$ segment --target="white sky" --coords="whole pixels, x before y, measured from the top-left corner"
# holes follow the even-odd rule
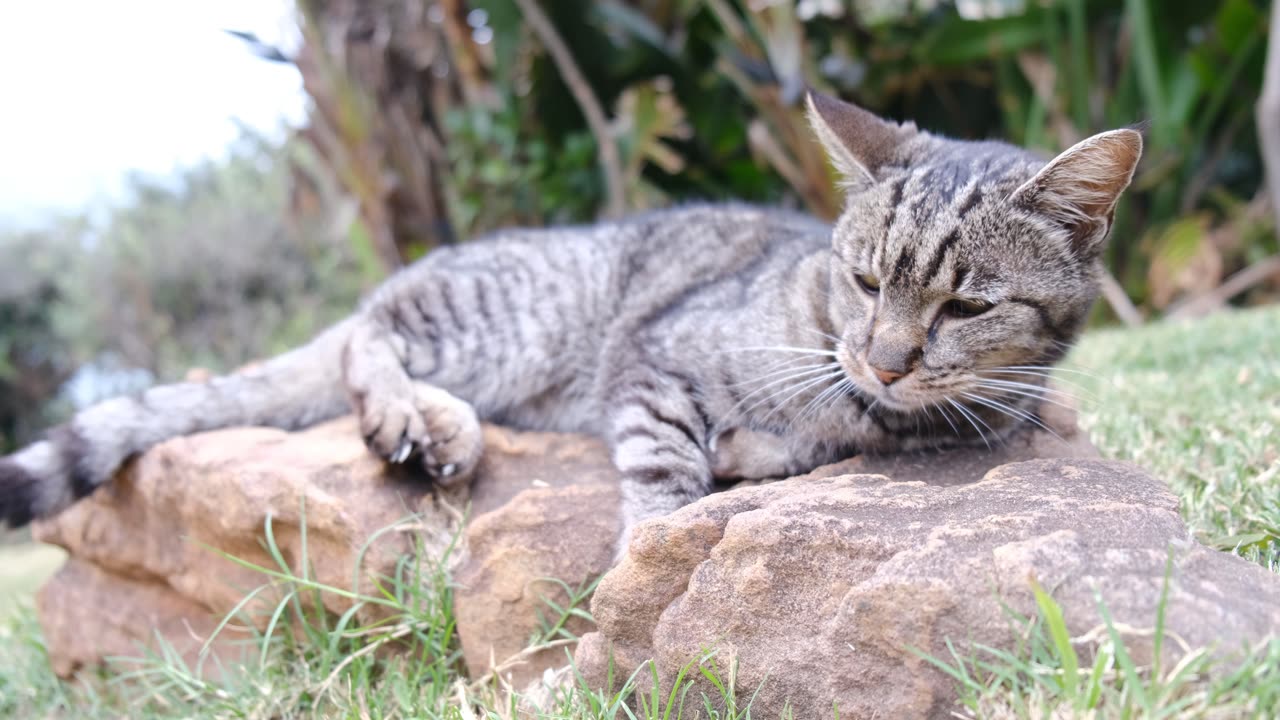
[[[250,30],[266,41],[293,47],[296,32],[289,0],[0,0],[0,225],[31,225],[52,211],[98,206],[121,195],[125,174],[131,170],[162,176],[206,157],[217,157],[238,134],[235,120],[275,135],[286,122],[295,125],[303,120],[305,103],[300,77],[292,66],[260,60],[241,42],[222,29]]]

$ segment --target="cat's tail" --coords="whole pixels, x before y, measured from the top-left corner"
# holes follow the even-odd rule
[[[206,381],[157,386],[137,395],[112,399],[79,412],[71,421],[48,431],[46,438],[0,460],[0,526],[18,527],[60,511],[107,482],[126,459],[168,439],[197,432],[233,426],[267,426],[288,429],[301,428],[344,413],[349,407],[341,376],[341,356],[355,320],[347,320],[322,333],[308,344],[249,369]]]

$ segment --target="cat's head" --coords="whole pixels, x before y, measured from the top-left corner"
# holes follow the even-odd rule
[[[951,399],[965,402],[965,394],[990,397],[1016,387],[1002,384],[1028,379],[1013,369],[1048,365],[1061,357],[1078,333],[1099,290],[1100,258],[1118,198],[1131,180],[1142,151],[1142,134],[1130,128],[1105,132],[1082,141],[1047,163],[1028,151],[999,142],[958,142],[888,121],[838,100],[811,92],[808,102],[810,121],[844,183],[845,207],[834,228],[829,309],[840,339],[839,359],[853,382],[888,407],[907,411]]]

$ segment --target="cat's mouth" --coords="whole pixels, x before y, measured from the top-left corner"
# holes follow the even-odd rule
[[[887,385],[879,379],[863,357],[854,357],[852,353],[847,351],[840,354],[839,361],[845,373],[860,393],[873,399],[876,404],[895,411],[906,412],[917,411],[927,406],[935,399],[919,385],[918,380],[913,373],[904,376]]]

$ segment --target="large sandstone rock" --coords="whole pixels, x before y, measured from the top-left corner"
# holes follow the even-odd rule
[[[651,658],[665,684],[688,662],[715,648],[722,669],[737,660],[737,686],[746,698],[758,690],[751,714],[776,719],[788,705],[796,718],[831,718],[834,700],[841,718],[944,718],[954,709],[954,682],[912,649],[949,659],[946,641],[1012,648],[1016,640],[1002,602],[1027,617],[1036,614],[1030,580],[1038,580],[1063,607],[1073,638],[1100,625],[1095,597],[1101,596],[1118,625],[1151,630],[1170,552],[1173,557],[1167,628],[1193,647],[1216,645],[1224,653],[1280,631],[1280,579],[1259,566],[1194,544],[1179,517],[1176,500],[1160,481],[1130,465],[1078,457],[1007,464],[989,471],[977,482],[956,485],[948,470],[980,463],[892,464],[909,482],[828,468],[809,476],[717,495],[637,528],[626,559],[601,582],[591,605],[600,630],[582,639],[575,662],[590,681],[602,685],[612,658],[614,678],[624,677]],[[1137,633],[1131,646],[1141,664],[1151,658],[1150,636]],[[1179,644],[1165,643],[1172,661]]]
[[[38,606],[54,668],[63,676],[112,656],[135,656],[156,645],[157,635],[192,663],[220,619],[268,578],[224,556],[275,569],[276,562],[263,547],[268,520],[282,556],[294,572],[306,571],[321,584],[370,592],[420,537],[429,553],[440,553],[457,531],[459,519],[468,508],[470,518],[460,551],[454,555],[455,610],[466,663],[473,678],[497,667],[517,687],[564,661],[564,647],[522,655],[526,642],[539,631],[538,610],[546,610],[545,598],[564,605],[565,593],[551,578],[578,588],[607,571],[618,532],[616,475],[600,442],[587,437],[486,428],[487,453],[472,487],[439,493],[403,470],[390,469],[366,452],[350,418],[294,433],[258,428],[226,430],[177,439],[152,449],[125,468],[111,485],[56,518],[36,525],[36,538],[67,548],[72,558],[40,593]],[[1058,436],[1035,432],[988,453],[975,451],[890,458],[859,458],[823,469],[818,475],[876,472],[946,484],[972,481],[995,464],[1032,457],[1093,455],[1092,447],[1077,433],[1071,416],[1050,416]],[[223,662],[232,661],[244,648],[238,622],[226,626],[210,649]],[[279,597],[269,589],[244,608],[262,627]],[[351,607],[349,598],[326,592],[321,598],[326,610],[337,615]],[[565,628],[576,635],[589,630],[579,618]],[[379,532],[413,515],[411,527]],[[377,607],[365,607],[361,619],[372,620]]]
[[[113,656],[139,656],[161,637],[192,663],[221,618],[269,578],[224,556],[279,570],[263,543],[268,520],[279,551],[294,573],[306,572],[324,585],[370,593],[419,539],[433,560],[450,544],[468,507],[473,518],[456,559],[458,629],[471,671],[478,675],[520,651],[537,626],[542,597],[565,599],[538,579],[552,576],[578,584],[606,570],[616,529],[617,483],[601,443],[585,437],[486,428],[487,453],[472,488],[439,492],[402,469],[389,468],[365,450],[352,419],[342,419],[298,433],[256,428],[226,430],[173,440],[154,448],[126,467],[109,486],[53,519],[35,525],[36,539],[64,547],[72,557],[38,594],[38,609],[54,670],[64,676]],[[244,651],[244,632],[230,623],[210,648],[225,663]],[[509,668],[513,681],[523,681],[563,658],[563,650]],[[263,627],[280,596],[265,590],[243,609]],[[336,615],[349,610],[352,601],[336,593],[321,595],[325,609]],[[373,620],[378,606],[364,606],[359,619]],[[412,517],[413,522],[396,531],[378,532]],[[219,664],[208,660],[201,667],[212,672]]]

